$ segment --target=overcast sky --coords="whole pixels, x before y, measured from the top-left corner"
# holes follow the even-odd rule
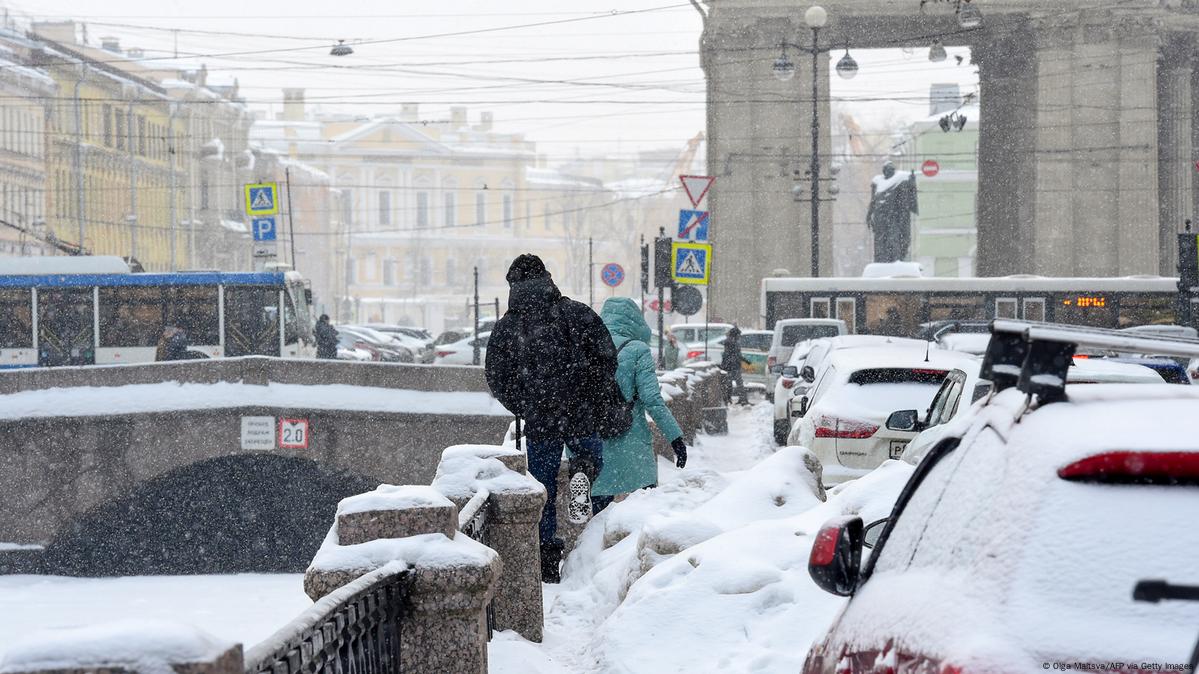
[[[641,149],[682,145],[704,125],[704,84],[697,53],[702,21],[690,4],[663,0],[613,0],[567,3],[557,0],[511,0],[505,3],[477,0],[316,2],[309,0],[108,0],[86,4],[75,0],[0,0],[23,16],[86,21],[92,44],[107,35],[119,36],[123,47],[139,46],[155,57],[174,57],[176,40],[180,59],[205,63],[218,81],[237,77],[251,107],[278,110],[282,87],[305,87],[310,107],[367,115],[395,112],[403,102],[420,102],[422,118],[445,118],[449,105],[467,105],[472,122],[483,109],[493,111],[500,130],[526,132],[551,160],[600,152],[632,153]],[[851,104],[850,111],[867,126],[886,120],[926,117],[928,89],[931,82],[959,82],[964,92],[977,88],[974,67],[951,58],[942,64],[929,64],[924,46],[907,53],[897,50],[854,51],[862,70],[851,83],[834,78],[834,98],[872,99]],[[345,39],[356,51],[351,57],[331,57],[328,50],[336,39]],[[772,58],[764,58],[763,71],[768,72]]]

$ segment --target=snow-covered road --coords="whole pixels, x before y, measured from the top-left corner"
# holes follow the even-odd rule
[[[791,673],[798,671],[812,642],[822,635],[843,601],[819,590],[810,580],[806,566],[812,537],[824,521],[840,513],[860,513],[867,522],[886,516],[911,467],[892,461],[866,478],[844,485],[822,503],[815,480],[804,464],[805,451],[795,447],[776,451],[771,438],[772,408],[763,404],[731,411],[729,436],[700,438],[684,471],[660,459],[658,488],[639,492],[612,506],[589,523],[565,566],[562,585],[546,587],[546,634],[543,644],[533,644],[510,632],[497,633],[490,646],[491,674],[535,673],[748,671]]]

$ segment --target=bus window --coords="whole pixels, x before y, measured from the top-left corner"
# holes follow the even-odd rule
[[[1023,307],[1024,319],[1030,321],[1043,322],[1045,319],[1045,298],[1027,298],[1023,300]]]
[[[1119,308],[1118,327],[1122,328],[1142,325],[1169,324],[1175,324],[1175,314],[1174,299],[1167,297],[1158,297],[1138,295],[1122,295],[1119,299]]]
[[[997,298],[995,301],[995,318],[1000,319],[1018,319],[1018,301],[1014,298]]]
[[[856,334],[856,300],[853,298],[838,298],[836,304],[837,318],[845,322],[848,334]]]
[[[191,345],[215,346],[220,344],[219,327],[219,311],[218,288],[214,286],[171,287],[167,290],[166,321],[184,330]]]
[[[279,341],[279,290],[275,287],[225,287],[225,355],[231,357],[253,355],[280,356]]]
[[[296,329],[297,334],[301,341],[309,342],[313,339],[312,328],[314,321],[311,312],[312,308],[308,301],[308,289],[301,284],[296,283],[287,285],[286,306],[295,313]],[[296,339],[288,338],[286,343],[294,343]]]
[[[978,295],[934,295],[929,298],[929,308],[928,321],[953,320],[985,320],[984,299]]]
[[[94,313],[92,288],[64,288],[60,289],[39,289],[38,306],[39,365],[48,366],[94,364]]]
[[[296,306],[289,291],[284,294],[284,340],[285,344],[295,344],[299,338],[299,333]]]
[[[99,289],[100,333],[99,346],[104,347],[151,347],[157,344],[163,332],[164,324],[163,320],[164,302],[162,287],[111,287]]]
[[[914,294],[874,293],[865,296],[865,317],[867,333],[871,334],[906,337],[917,333],[922,319],[922,298]]]
[[[0,348],[24,348],[29,349],[33,347],[32,317],[32,292],[28,289],[11,289],[9,290],[0,290]]]
[[[830,318],[830,298],[812,298],[810,304],[810,318],[819,319],[825,319]]]

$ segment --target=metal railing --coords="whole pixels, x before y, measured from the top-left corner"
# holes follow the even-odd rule
[[[401,671],[401,630],[408,611],[408,570],[385,567],[331,593],[274,636],[250,650],[246,657],[246,674],[389,674]]]
[[[489,545],[488,516],[488,501],[490,494],[487,489],[479,489],[463,507],[459,514],[459,529],[463,534],[484,545]],[[489,602],[486,608],[487,631],[488,641],[490,641],[494,630],[495,619],[493,602]]]

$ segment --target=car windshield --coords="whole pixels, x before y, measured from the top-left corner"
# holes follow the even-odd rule
[[[838,327],[834,325],[819,324],[815,325],[799,324],[795,325],[784,325],[782,329],[781,342],[783,347],[791,347],[802,341],[827,337],[834,337],[840,334]]]
[[[770,348],[773,337],[772,333],[754,333],[750,334],[743,334],[740,339],[740,345],[743,350],[755,350],[766,351]]]

